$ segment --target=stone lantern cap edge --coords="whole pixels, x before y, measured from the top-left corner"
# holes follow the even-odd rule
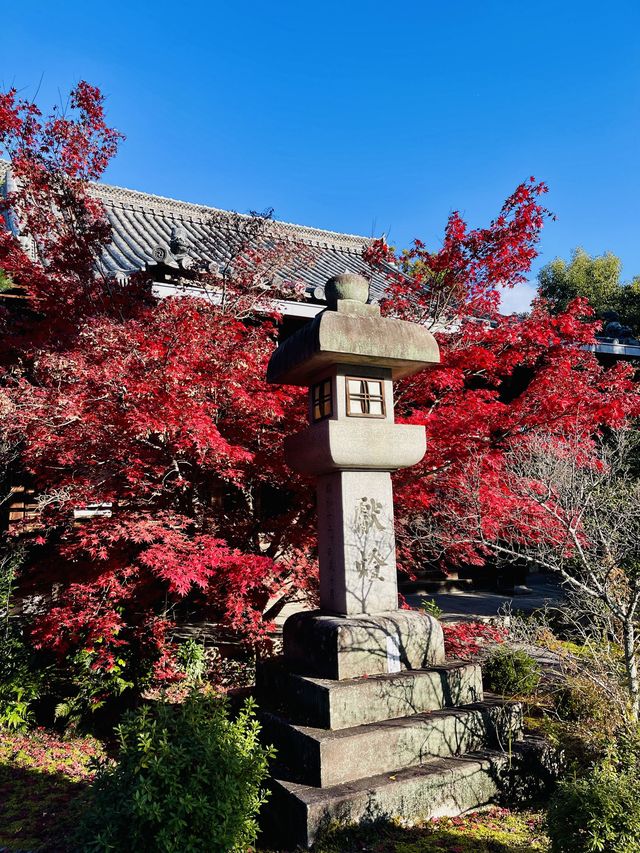
[[[434,336],[422,326],[399,319],[326,310],[283,342],[273,354],[268,366],[267,380],[273,384],[309,385],[322,377],[322,373],[337,363],[370,366],[390,369],[394,380],[409,376],[440,361],[439,348]]]

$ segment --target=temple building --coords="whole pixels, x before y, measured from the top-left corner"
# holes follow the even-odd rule
[[[92,191],[103,204],[112,228],[112,241],[102,259],[104,270],[121,280],[140,270],[147,270],[154,283],[154,292],[160,297],[176,294],[198,292],[198,270],[205,265],[211,270],[222,269],[233,254],[238,230],[245,227],[248,234],[257,217],[100,183],[92,185]],[[305,261],[278,270],[277,275],[295,285],[299,298],[280,302],[279,307],[285,317],[308,320],[326,307],[323,290],[325,282],[333,276],[347,272],[358,273],[370,279],[372,299],[377,300],[382,294],[386,283],[383,275],[372,273],[361,254],[374,239],[278,221],[272,220],[265,223],[270,241],[300,248]],[[8,161],[0,161],[0,192],[5,193],[11,188],[11,171]],[[29,235],[22,235],[27,246]]]

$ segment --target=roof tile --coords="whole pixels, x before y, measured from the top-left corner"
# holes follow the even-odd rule
[[[110,185],[97,183],[92,185],[92,191],[103,203],[113,230],[113,238],[103,257],[104,268],[113,274],[124,275],[143,269],[148,261],[153,260],[153,248],[168,243],[172,227],[178,222],[187,233],[192,254],[198,260],[219,262],[230,254],[230,236],[222,227],[226,221],[232,222],[234,218],[250,220],[250,216]],[[295,270],[282,269],[282,276],[304,282],[309,294],[326,283],[331,276],[347,271],[360,273],[371,279],[371,295],[378,299],[385,289],[385,278],[377,272],[373,274],[362,258],[362,251],[372,242],[372,238],[336,232],[274,220],[272,224],[275,239],[302,244],[306,249],[305,255],[308,262],[304,267],[298,265]],[[3,182],[10,163],[0,158],[0,186]]]

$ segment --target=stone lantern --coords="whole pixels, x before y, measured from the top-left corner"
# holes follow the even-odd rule
[[[362,276],[346,273],[330,279],[324,289],[328,308],[281,344],[271,358],[268,369],[269,382],[308,386],[309,427],[285,441],[285,459],[293,470],[316,477],[321,612],[295,614],[287,620],[284,630],[284,658],[321,677],[338,679],[418,668],[444,660],[442,631],[436,620],[421,612],[398,610],[398,600],[391,472],[414,465],[423,458],[426,448],[424,426],[394,423],[393,382],[439,362],[438,343],[423,326],[381,316],[379,306],[367,303],[370,285]]]
[[[271,797],[260,819],[268,841],[279,849],[310,847],[323,826],[388,818],[412,822],[482,807],[527,782],[551,778],[543,745],[522,740],[521,706],[483,697],[481,667],[476,661],[444,661],[443,636],[439,622],[423,612],[398,609],[390,472],[419,462],[425,451],[424,427],[394,423],[393,381],[439,362],[438,346],[423,327],[381,316],[377,307],[367,304],[368,285],[360,276],[345,274],[329,280],[326,289],[328,308],[280,345],[270,361],[268,376],[271,381],[309,386],[309,426],[284,445],[289,466],[317,478],[321,610],[294,614],[285,622],[283,655],[260,663],[255,690],[260,701],[263,738],[277,748],[277,760],[272,768]]]

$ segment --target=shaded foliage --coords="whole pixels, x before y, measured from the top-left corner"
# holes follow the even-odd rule
[[[553,853],[597,853],[614,850],[618,853],[636,853],[640,836],[640,780],[636,769],[620,772],[607,763],[594,769],[588,777],[568,779],[561,782],[551,801],[547,818],[547,826]]]

